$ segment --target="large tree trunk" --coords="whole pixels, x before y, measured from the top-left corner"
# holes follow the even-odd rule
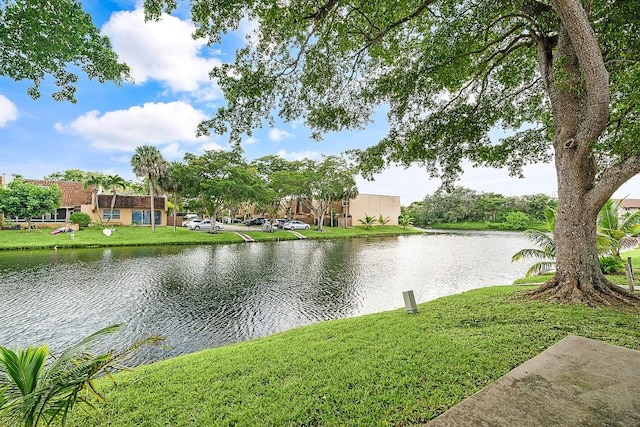
[[[532,293],[533,297],[584,303],[591,305],[612,304],[617,302],[638,303],[640,298],[607,281],[600,269],[596,244],[596,223],[598,212],[613,193],[627,178],[622,174],[608,173],[597,177],[597,167],[593,152],[593,145],[605,130],[609,120],[609,88],[608,75],[598,43],[585,11],[579,0],[555,0],[554,5],[562,21],[556,44],[553,40],[539,40],[538,47],[540,71],[552,106],[554,125],[554,149],[558,188],[558,210],[554,236],[556,249],[556,276]]]
[[[600,268],[596,239],[596,223],[597,211],[585,197],[584,183],[589,181],[585,175],[580,180],[578,175],[574,175],[570,178],[561,173],[559,168],[558,178],[559,202],[557,219],[554,236],[556,248],[556,276],[532,293],[535,298],[582,303],[590,305],[609,305],[619,303],[635,304],[639,299],[623,288],[609,282],[604,276]]]

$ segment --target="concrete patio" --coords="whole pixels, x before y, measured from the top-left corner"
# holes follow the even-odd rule
[[[426,425],[430,427],[507,426],[511,427],[598,426],[640,426],[640,351],[630,349],[576,336],[569,336],[553,346],[519,366],[479,392],[463,401]]]

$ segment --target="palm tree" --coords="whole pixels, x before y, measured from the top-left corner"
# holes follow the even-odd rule
[[[408,214],[404,214],[399,217],[399,225],[403,226],[406,230],[409,226],[413,226],[413,217]]]
[[[366,229],[368,229],[373,226],[374,226],[377,221],[377,219],[372,216],[368,216],[365,212],[365,215],[364,219],[359,219],[359,222],[363,225],[364,225]]]
[[[104,182],[104,186],[110,190],[113,194],[111,202],[111,206],[109,219],[107,220],[107,224],[112,218],[116,200],[117,192],[118,189],[122,190],[126,188],[128,182],[123,178],[116,174],[117,175],[110,175],[106,176]]]
[[[349,212],[349,208],[351,199],[353,199],[358,196],[359,192],[357,187],[354,182],[354,184],[343,189],[342,201],[344,208],[344,216],[345,214],[344,223],[344,228],[347,228],[348,222]]]
[[[92,187],[93,194],[93,198],[95,203],[95,210],[99,212],[98,194],[105,181],[105,175],[98,173],[89,173],[86,177],[83,182],[83,187],[85,188]]]
[[[52,357],[46,344],[16,351],[0,346],[0,425],[13,426],[35,427],[40,424],[51,425],[58,419],[63,427],[69,413],[76,403],[83,403],[93,408],[92,404],[88,399],[90,393],[101,398],[92,384],[93,379],[112,370],[119,370],[123,368],[122,363],[145,344],[158,344],[163,338],[155,336],[138,341],[124,350],[118,352],[111,350],[106,353],[97,355],[90,352],[91,346],[102,336],[115,332],[121,328],[121,324],[107,327],[83,339],[63,352],[59,357]]]
[[[167,164],[161,153],[156,147],[148,145],[144,145],[136,148],[135,152],[131,159],[131,165],[136,176],[146,178],[148,181],[151,204],[151,227],[152,233],[155,233],[155,215],[154,192],[154,185],[158,178],[164,175],[167,169]]]
[[[390,218],[388,217],[384,217],[382,216],[384,215],[380,214],[377,220],[380,226],[383,226],[390,222]]]
[[[638,244],[638,240],[634,237],[640,234],[640,211],[634,213],[628,216],[624,217],[620,214],[620,205],[622,200],[618,201],[608,200],[599,213],[597,221],[598,231],[599,238],[604,241],[604,245],[600,245],[603,252],[607,252],[616,258],[621,259],[620,250],[629,247],[634,247]]]
[[[180,193],[183,188],[183,164],[179,162],[171,162],[168,166],[167,172],[159,179],[159,185],[161,189],[172,194],[173,198],[173,223],[174,231],[176,231],[177,209]]]
[[[548,206],[545,212],[546,226],[547,230],[543,232],[538,230],[524,230],[529,240],[538,246],[538,248],[523,249],[512,256],[512,262],[527,258],[535,258],[543,260],[533,264],[526,273],[527,277],[534,275],[543,274],[554,270],[555,266],[556,248],[553,236],[556,220],[556,211]]]

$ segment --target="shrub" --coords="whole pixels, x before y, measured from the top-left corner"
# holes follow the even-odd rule
[[[531,218],[526,214],[522,212],[518,211],[513,211],[508,214],[504,223],[502,223],[502,228],[510,230],[524,230],[528,228],[531,222]]]
[[[90,222],[90,217],[88,214],[79,212],[73,212],[75,213],[71,214],[70,219],[71,223],[78,224],[80,228],[89,226]]]
[[[625,271],[625,263],[620,259],[616,257],[612,256],[599,257],[599,261],[601,269],[604,274],[610,274],[621,273]]]

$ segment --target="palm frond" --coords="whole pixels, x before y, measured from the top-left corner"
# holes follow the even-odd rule
[[[599,213],[597,220],[599,229],[600,228],[608,230],[615,230],[619,228],[618,221],[619,204],[610,199],[604,204]]]
[[[542,250],[531,248],[523,249],[518,252],[512,256],[512,262],[518,261],[522,259],[533,258],[548,258],[548,254]]]
[[[528,277],[532,276],[539,275],[551,272],[555,270],[555,262],[547,261],[543,261],[534,264],[528,269],[525,275]]]

